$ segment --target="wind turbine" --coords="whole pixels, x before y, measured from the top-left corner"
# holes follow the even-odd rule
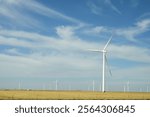
[[[130,88],[129,90],[129,86],[130,82],[128,80],[127,85],[127,90],[129,93]]]
[[[87,50],[95,52],[101,52],[102,54],[102,92],[105,92],[105,65],[107,61],[107,55],[106,57],[107,50],[106,50],[108,46],[108,45],[112,39],[112,36],[111,36],[102,50],[97,49],[99,50],[89,49]],[[109,69],[109,71],[111,75],[111,71]]]
[[[149,87],[147,85],[147,92],[149,92]]]
[[[58,88],[58,81],[56,79],[55,86],[56,84],[55,88],[57,89],[55,89],[57,92]]]
[[[93,79],[93,93],[95,90],[95,81]]]
[[[123,88],[125,93],[125,90],[126,92],[125,86]]]
[[[21,83],[19,82],[18,88],[20,91],[21,87]]]

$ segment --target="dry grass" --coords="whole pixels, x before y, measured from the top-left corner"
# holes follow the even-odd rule
[[[127,93],[121,92],[104,92],[106,93],[97,92],[79,91],[35,91],[13,90],[1,90],[0,93],[0,99],[11,100],[18,100],[16,99],[23,100],[100,100],[110,100],[126,100],[130,99],[130,100],[134,99],[139,100],[145,100],[150,99],[150,93],[145,93],[129,92],[131,93],[125,92]]]

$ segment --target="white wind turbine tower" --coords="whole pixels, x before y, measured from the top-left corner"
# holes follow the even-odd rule
[[[127,85],[127,90],[129,93],[130,88],[129,87],[130,82],[128,80]]]
[[[108,45],[112,39],[112,36],[111,36],[106,44],[102,50],[97,49],[99,50],[89,49],[89,51],[98,52],[102,52],[102,61],[103,59],[102,64],[102,92],[105,92],[105,64],[107,61],[107,57],[106,56],[107,50],[106,50],[108,46]],[[110,73],[111,75],[111,70]]]
[[[55,86],[57,92],[58,89],[58,81],[56,79]]]
[[[93,79],[93,93],[95,90],[95,81]]]
[[[21,87],[21,83],[19,82],[18,88],[20,91]]]

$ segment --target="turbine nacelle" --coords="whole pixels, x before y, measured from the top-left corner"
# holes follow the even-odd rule
[[[107,51],[105,50],[103,50],[100,52],[107,53]]]

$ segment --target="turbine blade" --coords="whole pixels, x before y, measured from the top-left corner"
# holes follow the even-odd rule
[[[112,38],[113,34],[109,39],[105,46],[104,46],[103,50],[105,50],[110,42]]]
[[[93,49],[87,49],[87,51],[96,52],[103,52],[103,50],[99,50]]]
[[[108,67],[108,70],[111,76],[112,76],[112,74],[108,61],[106,54],[105,56],[105,60]]]

